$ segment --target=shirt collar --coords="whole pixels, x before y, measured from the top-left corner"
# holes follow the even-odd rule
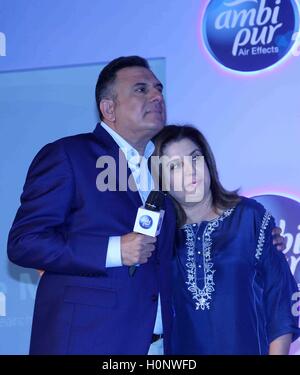
[[[134,164],[138,164],[140,160],[140,156],[137,150],[132,146],[122,137],[114,130],[102,121],[101,125],[111,136],[118,145],[122,151],[123,151],[127,161],[132,163]],[[143,157],[147,160],[148,160],[153,153],[155,148],[153,141],[149,141],[146,146],[145,149]]]

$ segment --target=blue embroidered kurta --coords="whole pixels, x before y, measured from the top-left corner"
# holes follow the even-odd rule
[[[274,220],[261,204],[252,199],[242,198],[235,208],[228,209],[218,218],[211,221],[204,221],[199,224],[189,224],[180,229],[178,235],[176,253],[174,260],[174,299],[173,354],[267,354],[270,342],[280,336],[290,332],[295,340],[300,334],[297,317],[292,315],[292,296],[298,289],[285,257],[272,243],[272,230],[275,226]]]

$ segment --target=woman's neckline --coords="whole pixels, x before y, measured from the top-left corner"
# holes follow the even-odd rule
[[[200,225],[205,223],[206,224],[216,221],[220,219],[229,211],[234,209],[239,205],[242,200],[241,198],[240,200],[237,204],[232,207],[227,208],[222,211],[219,215],[212,219],[208,220],[203,220],[199,222],[189,223],[184,224],[180,229],[184,229],[185,227],[189,225],[192,226],[200,226]]]
[[[190,225],[191,226],[196,226],[196,225],[198,226],[204,223],[209,223],[217,220],[223,216],[224,212],[228,210],[229,209],[226,209],[222,211],[222,213],[214,218],[209,220],[204,220],[197,222],[188,223],[184,224],[181,228],[182,229],[186,226]]]

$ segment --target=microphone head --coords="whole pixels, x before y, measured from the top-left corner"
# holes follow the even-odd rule
[[[165,196],[163,192],[159,191],[151,191],[149,195],[145,204],[145,208],[152,211],[158,211],[162,210],[164,204],[164,200]]]

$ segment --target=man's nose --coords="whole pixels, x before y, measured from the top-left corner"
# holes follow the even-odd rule
[[[164,99],[163,95],[161,91],[155,88],[154,87],[151,91],[150,89],[150,100],[153,101],[162,102]]]

